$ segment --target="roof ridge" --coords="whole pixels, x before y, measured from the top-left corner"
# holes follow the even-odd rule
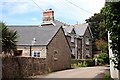
[[[65,25],[70,25],[68,24],[63,22],[55,19],[55,21],[57,21]]]
[[[39,27],[39,25],[8,25],[8,27]]]

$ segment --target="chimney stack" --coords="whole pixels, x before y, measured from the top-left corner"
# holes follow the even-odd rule
[[[54,11],[51,9],[47,9],[47,10],[43,12],[43,23],[49,22],[53,22],[54,20]]]

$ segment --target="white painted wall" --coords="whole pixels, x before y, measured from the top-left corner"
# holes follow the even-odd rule
[[[114,67],[114,62],[113,64],[112,60],[110,60],[110,70],[111,78],[115,78],[116,80],[120,80],[119,75],[119,71],[115,68]],[[112,52],[112,49],[110,47],[112,45],[108,44],[109,45],[109,57],[110,59],[115,56],[113,54]],[[110,37],[109,31],[108,33],[108,42],[110,43],[111,42]]]

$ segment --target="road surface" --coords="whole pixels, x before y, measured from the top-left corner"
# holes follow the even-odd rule
[[[34,78],[87,78],[91,79],[96,78],[103,78],[104,73],[108,71],[109,69],[109,67],[99,66],[95,67],[85,67],[73,69],[66,70],[60,71],[55,72],[47,74],[47,75],[42,76],[40,75],[32,77]]]

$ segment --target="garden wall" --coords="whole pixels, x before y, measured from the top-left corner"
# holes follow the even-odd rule
[[[5,78],[21,78],[30,76],[44,74],[46,71],[47,73],[46,68],[46,59],[45,58],[41,58],[27,57],[5,57],[7,58],[3,58],[2,61],[2,66],[3,64],[2,71],[2,77]]]

